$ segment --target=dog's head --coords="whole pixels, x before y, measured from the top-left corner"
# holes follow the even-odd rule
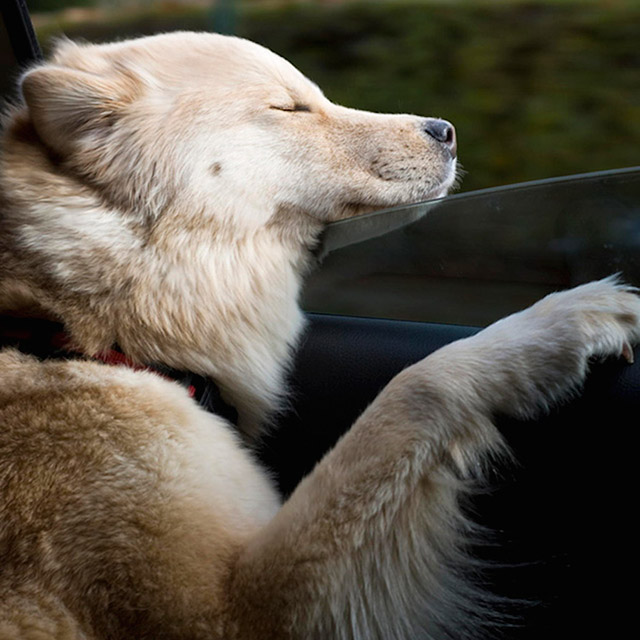
[[[285,60],[258,45],[236,38],[209,34],[175,33],[105,45],[59,44],[49,61],[27,72],[22,79],[24,102],[7,118],[0,172],[0,194],[6,206],[0,221],[0,308],[13,298],[38,306],[64,321],[76,345],[90,354],[118,343],[130,356],[144,362],[159,362],[214,377],[245,418],[246,430],[253,431],[281,394],[284,367],[303,320],[297,304],[301,273],[323,223],[374,209],[444,195],[456,178],[456,144],[454,127],[442,120],[406,115],[384,115],[348,109],[331,103],[320,90]]]
[[[239,213],[250,224],[263,224],[276,214],[293,216],[304,214],[323,222],[368,210],[445,195],[456,177],[456,131],[446,121],[409,115],[388,115],[364,112],[335,105],[311,82],[284,59],[258,45],[241,39],[210,34],[175,33],[102,46],[79,46],[69,42],[61,42],[50,63],[24,75],[22,87],[31,118],[40,137],[60,159],[102,191],[107,201],[153,216],[161,215],[172,202],[207,204],[217,216],[238,218]]]

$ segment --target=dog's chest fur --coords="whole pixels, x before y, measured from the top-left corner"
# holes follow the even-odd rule
[[[139,362],[161,362],[168,366],[218,380],[224,398],[238,408],[240,428],[250,437],[257,437],[260,427],[279,404],[291,348],[302,328],[302,315],[297,305],[301,275],[308,260],[308,248],[280,215],[259,229],[240,229],[201,204],[182,202],[180,212],[167,209],[153,219],[132,211],[123,211],[111,206],[100,190],[55,163],[27,125],[19,120],[5,132],[1,189],[3,209],[0,215],[0,310],[11,310],[14,301],[63,322],[77,350],[91,355],[117,345]],[[307,229],[307,243],[312,241],[320,227]]]

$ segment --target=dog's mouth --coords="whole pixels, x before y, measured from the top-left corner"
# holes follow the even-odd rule
[[[336,216],[331,219],[341,219],[371,213],[382,209],[386,209],[398,206],[403,206],[435,199],[441,198],[458,188],[463,174],[462,170],[454,161],[444,177],[440,179],[425,183],[424,179],[399,180],[393,185],[397,187],[398,194],[395,198],[392,193],[383,198],[373,198],[360,201],[350,201],[346,203],[335,212]]]
[[[377,182],[381,183],[388,189],[400,191],[399,197],[405,201],[401,204],[407,204],[407,198],[403,198],[402,191],[406,192],[408,198],[422,200],[435,198],[444,195],[459,182],[460,174],[457,159],[447,149],[442,149],[437,158],[426,161],[420,158],[405,157],[383,162],[375,160],[370,165],[369,172]]]

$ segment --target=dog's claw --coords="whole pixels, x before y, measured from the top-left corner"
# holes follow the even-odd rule
[[[634,364],[634,355],[633,350],[629,342],[625,342],[622,349],[621,356],[626,360],[628,364]]]

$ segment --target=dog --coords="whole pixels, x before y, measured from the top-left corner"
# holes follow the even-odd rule
[[[591,357],[632,356],[631,346],[640,336],[640,302],[634,290],[611,278],[552,295],[469,338],[447,346],[397,375],[284,504],[250,450],[284,399],[287,367],[304,323],[297,298],[325,223],[379,208],[443,196],[456,180],[456,139],[454,126],[441,119],[370,113],[337,106],[288,62],[257,44],[225,35],[179,32],[102,45],[60,42],[49,60],[27,71],[21,79],[21,99],[8,110],[4,123],[0,175],[0,312],[64,329],[64,358],[40,358],[12,347],[0,352],[0,639],[10,639],[407,639],[479,636],[485,613],[465,572],[468,524],[459,503],[489,459],[505,450],[493,414],[530,416],[577,391],[585,377]],[[166,379],[166,369],[194,372],[216,382],[224,402],[237,410],[237,425],[200,407],[181,384]],[[129,368],[104,362],[108,351],[120,354]]]

